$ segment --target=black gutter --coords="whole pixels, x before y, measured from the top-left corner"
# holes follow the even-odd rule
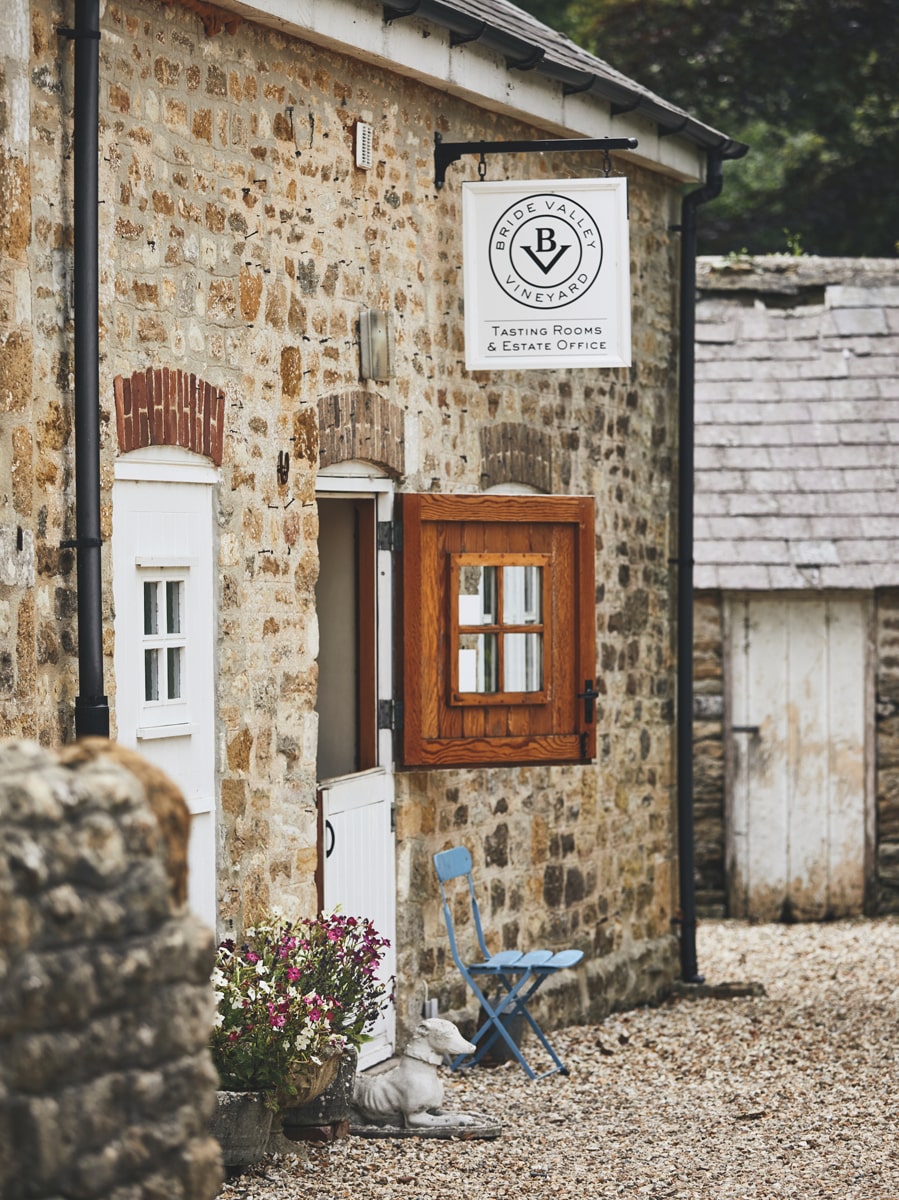
[[[708,153],[706,183],[686,195],[682,201],[680,301],[678,537],[676,734],[681,978],[686,983],[704,982],[698,971],[696,939],[693,767],[693,580],[695,349],[696,303],[697,208],[721,194],[723,149]]]
[[[99,59],[99,0],[75,0],[75,29],[59,31],[75,40],[74,124],[74,276],[75,476],[79,693],[75,700],[75,736],[109,736],[109,707],[103,680],[100,478],[98,223]]]

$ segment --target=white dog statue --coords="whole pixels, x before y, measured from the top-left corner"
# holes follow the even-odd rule
[[[463,1113],[445,1113],[440,1110],[445,1087],[437,1071],[445,1056],[474,1052],[476,1047],[464,1039],[453,1022],[438,1018],[429,1018],[420,1022],[406,1047],[399,1065],[379,1074],[358,1076],[354,1087],[353,1104],[362,1121],[414,1128],[476,1124],[479,1118]]]

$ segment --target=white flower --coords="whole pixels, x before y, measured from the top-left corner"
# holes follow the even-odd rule
[[[219,1028],[223,1025],[224,1021],[224,1015],[220,1012],[216,1014],[214,1020],[214,1027]]]
[[[268,968],[264,961],[260,959],[255,965],[255,970],[258,975],[264,975],[268,973]]]

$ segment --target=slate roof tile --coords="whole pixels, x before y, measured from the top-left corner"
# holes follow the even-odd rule
[[[702,327],[696,361],[696,473],[695,510],[702,522],[697,534],[695,580],[720,588],[801,588],[886,586],[899,583],[899,260],[760,259],[733,264],[703,259],[698,266]],[[825,303],[802,303],[816,290],[824,292]]]
[[[889,331],[882,307],[865,309],[853,308],[835,310],[833,316],[836,329],[842,336],[853,336],[857,334],[885,334]]]

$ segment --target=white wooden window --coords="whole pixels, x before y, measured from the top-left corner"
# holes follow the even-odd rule
[[[146,730],[186,726],[189,720],[190,636],[195,632],[190,629],[189,570],[183,565],[143,567],[138,563],[138,576],[142,609],[139,626],[141,669],[139,688],[140,726]]]

